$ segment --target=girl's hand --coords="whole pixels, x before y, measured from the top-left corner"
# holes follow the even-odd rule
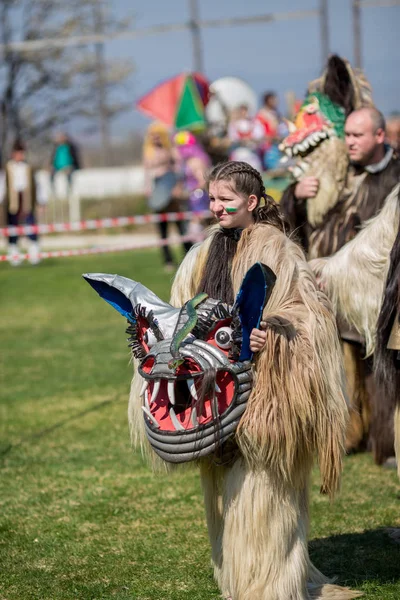
[[[254,328],[253,329],[250,335],[250,348],[252,352],[259,352],[265,346],[266,340],[267,335],[265,329],[266,331],[266,324],[263,320],[260,323],[260,329]]]

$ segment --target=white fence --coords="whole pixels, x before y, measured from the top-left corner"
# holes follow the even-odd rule
[[[83,198],[94,198],[98,199],[121,196],[135,195],[144,193],[145,184],[144,169],[140,166],[127,167],[84,169],[72,173],[71,186],[68,185],[68,178],[62,173],[56,175],[53,186],[48,171],[40,171],[37,175],[44,194],[49,198],[53,197],[60,200],[69,200],[69,221],[81,221],[80,205]]]

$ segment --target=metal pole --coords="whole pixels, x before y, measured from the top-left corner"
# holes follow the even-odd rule
[[[354,63],[356,68],[362,68],[361,38],[361,15],[360,4],[359,0],[353,0],[352,8],[353,16],[353,33],[354,55]]]
[[[193,70],[202,73],[204,68],[203,53],[201,35],[200,27],[199,22],[199,13],[198,0],[189,0],[190,17],[189,26],[191,32],[193,53]]]
[[[391,7],[400,6],[400,0],[358,0],[358,3],[361,8],[374,7]]]
[[[187,31],[191,27],[190,23],[175,23],[177,24],[159,25],[137,30],[132,30],[102,34],[94,34],[77,36],[73,36],[66,38],[50,38],[11,42],[6,46],[10,50],[16,51],[33,52],[50,48],[58,48],[100,43],[116,40],[131,39],[140,39],[147,36],[173,32]],[[272,23],[276,21],[289,20],[296,20],[319,16],[319,10],[304,10],[304,11],[264,14],[250,17],[215,19],[199,20],[198,25],[199,29],[205,28],[238,26],[265,23]],[[4,44],[0,43],[0,58],[6,49]]]
[[[110,139],[110,133],[107,103],[106,80],[105,70],[104,47],[104,42],[95,44],[96,68],[97,91],[98,97],[98,106],[102,148],[102,156],[103,166],[108,165],[110,160],[110,152],[111,148]],[[94,19],[95,31],[98,35],[103,33],[104,25],[102,1],[98,0],[94,4]]]
[[[330,45],[329,36],[329,25],[328,4],[328,0],[320,0],[320,23],[321,45],[321,51],[322,67],[324,67],[326,63],[329,56]]]

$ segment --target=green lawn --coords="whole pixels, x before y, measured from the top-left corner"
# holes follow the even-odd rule
[[[37,267],[0,265],[1,412],[0,461],[0,600],[189,600],[215,600],[219,594],[212,577],[199,481],[195,471],[176,472],[173,476],[153,476],[138,454],[131,452],[126,414],[127,400],[131,375],[124,320],[107,306],[79,276],[86,271],[115,272],[141,281],[167,299],[171,276],[162,273],[158,251],[150,251],[99,256],[47,260]],[[338,576],[339,582],[365,590],[366,598],[392,600],[400,598],[400,545],[392,542],[385,528],[400,527],[400,503],[399,486],[395,472],[374,467],[369,454],[346,458],[342,493],[333,505],[318,495],[318,479],[314,478],[312,496],[311,554],[317,566],[327,574]]]

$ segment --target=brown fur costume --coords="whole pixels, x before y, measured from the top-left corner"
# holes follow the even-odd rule
[[[287,189],[281,201],[281,207],[286,217],[307,250],[309,258],[317,258],[331,255],[356,236],[362,224],[379,212],[385,200],[400,179],[400,161],[395,152],[386,166],[377,172],[371,173],[364,169],[349,165],[343,182],[341,184],[342,165],[332,167],[332,163],[320,160],[319,154],[323,149],[318,147],[311,155],[312,171],[307,171],[307,175],[316,175],[320,181],[320,189],[316,197],[305,201],[298,201],[294,195],[295,183]],[[348,327],[346,323],[340,321],[340,330],[343,341],[347,386],[351,407],[351,418],[346,443],[347,450],[362,450],[368,442],[377,464],[382,464],[393,452],[393,431],[384,424],[389,423],[387,410],[383,410],[381,398],[383,391],[380,383],[376,382],[368,363],[364,361],[364,340]],[[333,197],[328,188],[333,186],[336,177],[338,195],[336,203],[332,204]],[[327,147],[332,140],[322,142],[322,147]]]
[[[357,597],[359,593],[333,585],[311,564],[308,554],[307,536],[309,519],[308,508],[309,478],[314,456],[318,457],[322,480],[321,491],[332,496],[339,487],[347,411],[342,386],[341,357],[335,321],[327,297],[317,289],[315,280],[300,248],[272,225],[257,224],[243,231],[235,251],[230,269],[232,289],[236,295],[246,271],[257,261],[263,262],[275,272],[277,281],[262,318],[268,323],[266,345],[255,359],[255,384],[246,409],[235,435],[238,450],[230,462],[220,465],[211,457],[200,460],[200,467],[215,576],[223,595],[234,600],[304,600],[321,599],[342,600]],[[180,306],[194,296],[198,290],[219,229],[213,230],[207,240],[191,250],[180,267],[172,287],[171,304]],[[134,440],[148,447],[144,438],[140,396],[141,378],[136,374],[132,385],[129,414]],[[219,266],[226,258],[219,255]]]
[[[371,354],[376,347],[375,368],[378,381],[384,391],[380,398],[380,402],[374,407],[374,452],[378,463],[382,461],[392,453],[394,427],[396,442],[396,456],[400,458],[400,410],[398,404],[400,396],[400,376],[398,354],[400,348],[398,334],[400,307],[400,189],[397,185],[387,199],[381,212],[367,224],[354,240],[347,244],[331,258],[311,261],[312,268],[321,279],[337,313],[343,315],[367,341],[367,353]],[[393,415],[396,404],[395,425],[393,427]]]
[[[346,180],[346,185],[341,194],[338,202],[325,216],[323,223],[318,227],[314,228],[309,237],[309,255],[310,259],[326,256],[330,256],[338,250],[346,243],[355,237],[361,225],[378,213],[382,207],[386,198],[397,184],[400,178],[400,160],[395,154],[389,162],[386,168],[377,173],[369,173],[362,169],[350,166]]]
[[[330,114],[327,106],[320,106],[328,124],[320,128],[318,134],[311,134],[305,143],[292,147],[289,139],[296,140],[296,133],[282,142],[297,158],[293,173],[297,181],[284,192],[281,202],[281,208],[310,258],[329,256],[355,235],[360,224],[375,214],[396,182],[381,181],[389,178],[381,174],[371,176],[350,166],[344,141],[339,107],[342,107],[342,117],[346,117],[354,110],[367,106],[373,106],[371,87],[361,72],[353,69],[346,59],[334,55],[329,58],[325,71],[320,78],[310,83],[307,102],[313,102],[313,94],[321,93],[336,105],[336,111]],[[371,370],[363,361],[363,340],[348,328],[345,323],[340,323],[346,374],[347,390],[351,407],[349,428],[346,441],[346,450],[364,449],[368,441],[370,426],[370,397],[375,388]],[[294,194],[296,183],[305,176],[316,176],[319,181],[319,187],[315,197],[304,200],[297,200]],[[307,131],[308,113],[312,112],[312,106],[306,104],[303,131],[303,137]],[[298,132],[301,140],[302,126]],[[303,123],[297,116],[296,123]],[[335,130],[335,119],[338,126]]]
[[[310,259],[330,256],[338,250],[346,243],[355,237],[363,223],[377,214],[382,207],[386,198],[397,184],[400,178],[400,160],[395,153],[384,170],[374,173],[369,173],[362,169],[350,166],[347,173],[344,187],[336,204],[324,213],[323,219],[318,225],[314,226],[308,221],[303,201],[296,200],[294,196],[294,185],[289,187],[284,194],[280,206],[293,229],[301,239]],[[309,199],[308,204],[315,199]]]

